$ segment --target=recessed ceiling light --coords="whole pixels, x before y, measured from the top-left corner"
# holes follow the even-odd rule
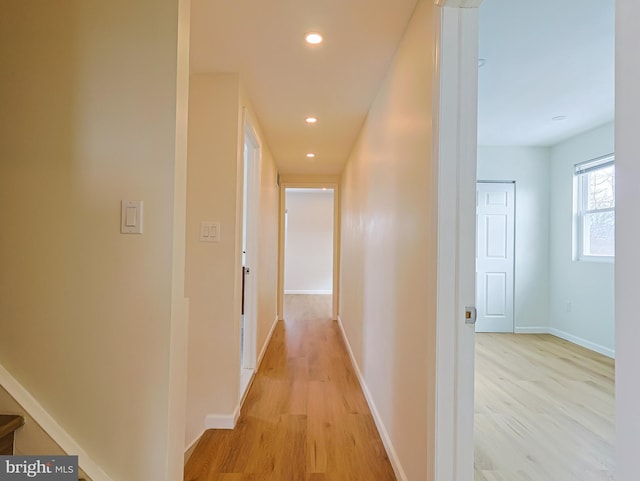
[[[321,34],[316,32],[310,32],[306,34],[305,38],[306,42],[310,44],[315,45],[319,44],[323,42],[323,38]]]
[[[313,124],[317,122],[317,118],[313,116],[310,116],[306,118],[305,121],[310,124]]]
[[[554,117],[551,119],[554,121],[561,121],[566,119],[567,117],[563,115],[558,116]]]
[[[308,158],[314,158],[315,156],[315,154],[313,153],[307,153],[306,156]]]
[[[478,68],[480,68],[487,64],[487,60],[483,58],[479,58],[478,61]]]

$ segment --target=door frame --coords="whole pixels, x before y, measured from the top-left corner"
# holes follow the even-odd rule
[[[473,223],[474,208],[469,205],[467,192],[475,182],[477,137],[476,133],[478,24],[477,8],[483,0],[435,0],[436,5],[443,7],[440,20],[436,25],[439,47],[436,54],[436,85],[440,88],[435,94],[437,134],[434,155],[439,169],[438,200],[438,297],[436,378],[436,481],[472,481],[473,475],[473,334],[460,319],[461,308],[472,293],[469,255],[473,248],[468,245],[469,225]],[[633,286],[629,284],[639,264],[633,226],[637,213],[631,204],[636,198],[630,181],[618,190],[623,191],[617,207],[616,232],[633,235],[616,238],[616,261],[620,268],[616,270],[616,320],[616,471],[619,479],[632,479],[640,466],[635,447],[640,439],[640,417],[636,411],[640,397],[635,370],[631,367],[638,361],[636,345],[640,331],[637,327]],[[637,108],[640,98],[636,84],[640,74],[639,62],[629,53],[640,37],[633,20],[640,11],[640,6],[631,0],[616,0],[616,128],[615,139],[618,168],[626,170],[629,180],[638,170],[636,161],[637,147]]]
[[[337,320],[339,305],[339,289],[340,241],[340,186],[339,177],[330,176],[324,177],[290,176],[283,175],[280,181],[279,222],[278,249],[278,264],[277,315],[279,320],[284,320],[284,300],[285,232],[285,215],[286,205],[285,192],[287,188],[323,188],[332,189],[334,193],[333,202],[333,271],[332,294],[332,318]]]
[[[241,319],[241,330],[244,324],[244,336],[241,336],[241,381],[243,373],[255,370],[257,355],[256,335],[257,325],[257,310],[258,288],[257,284],[258,274],[258,238],[260,203],[260,176],[262,148],[259,138],[248,116],[246,109],[244,109],[243,134],[243,151],[249,146],[251,153],[243,152],[243,182],[242,235],[246,237],[246,263],[251,269],[250,273],[245,277],[244,314],[244,320]],[[245,389],[249,382],[241,383],[241,390]],[[246,200],[244,194],[245,188],[247,193]],[[245,215],[247,216],[245,233]]]
[[[465,323],[465,307],[475,305],[475,255],[476,233],[475,211],[477,154],[477,114],[478,8],[483,0],[435,0],[440,9],[436,24],[436,41],[434,115],[437,119],[433,154],[438,170],[438,262],[437,285],[435,475],[436,481],[472,481],[474,476],[474,451],[473,428],[474,392],[475,326]]]

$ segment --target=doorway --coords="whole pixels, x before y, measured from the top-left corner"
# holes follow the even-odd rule
[[[570,27],[575,24],[575,10],[568,4],[485,1],[480,8],[478,127],[477,171],[479,179],[516,180],[518,209],[515,284],[515,317],[504,325],[488,325],[479,311],[477,332],[515,332],[515,335],[476,335],[475,436],[476,479],[490,479],[496,472],[515,479],[514,470],[539,473],[549,470],[543,477],[556,479],[553,469],[567,470],[563,478],[588,477],[573,470],[599,469],[603,477],[611,467],[612,451],[609,435],[613,431],[611,366],[606,358],[598,361],[608,368],[596,371],[608,380],[600,389],[602,396],[600,405],[580,377],[595,374],[587,372],[585,360],[561,337],[579,345],[589,342],[612,348],[613,333],[605,334],[604,326],[613,326],[613,291],[604,281],[613,278],[613,267],[579,261],[574,257],[575,229],[575,164],[613,150],[613,131],[602,127],[612,121],[613,111],[600,112],[597,122],[587,126],[584,119],[593,118],[598,108],[588,102],[589,96],[575,94],[584,100],[578,108],[571,102],[562,103],[562,115],[548,114],[569,97],[563,88],[555,89],[534,77],[596,70],[599,74],[588,79],[612,78],[613,26],[611,6],[592,1],[579,3],[585,28],[598,32],[599,37]],[[594,411],[604,429],[597,467],[590,466],[587,460],[574,460],[569,452],[554,458],[540,454],[549,449],[557,456],[565,445],[576,445],[572,420],[581,415],[582,405]],[[508,418],[523,441],[518,449],[487,450],[509,436],[499,426]],[[545,41],[553,42],[558,58],[528,41],[527,27],[545,32]],[[498,266],[491,274],[497,294],[493,310],[500,313],[504,275]],[[482,206],[478,201],[478,272],[482,271],[483,240],[487,235],[480,213]],[[580,57],[579,45],[593,58],[588,63],[577,61],[568,72],[554,60]],[[558,411],[546,404],[544,419],[529,415],[534,411],[532,399],[553,399]],[[509,89],[526,92],[531,104],[504,101]],[[570,356],[581,376],[563,378],[566,358]],[[537,389],[556,383],[567,387],[567,397]],[[477,283],[477,308],[481,312],[486,296],[480,274]],[[525,74],[523,64],[508,58],[513,51],[535,68],[535,74]],[[576,79],[567,89],[570,94],[593,86]],[[603,100],[612,99],[613,81],[599,87]],[[590,443],[597,430],[581,431],[580,442]],[[563,426],[561,439],[547,420]],[[502,236],[502,222],[494,219],[497,236]],[[527,459],[546,459],[545,466],[536,466]],[[580,407],[571,403],[576,392],[581,392]],[[512,407],[525,405],[532,409],[518,411]],[[572,130],[564,120],[571,118],[575,123]],[[545,116],[535,109],[542,104]],[[554,346],[562,346],[561,353],[554,352]],[[492,439],[486,433],[501,433]],[[528,435],[539,430],[541,436]]]
[[[481,2],[462,2],[455,0],[444,0],[443,4],[454,8],[443,8],[441,62],[440,105],[447,105],[439,111],[439,177],[441,189],[439,196],[439,239],[445,240],[438,262],[451,270],[443,270],[446,274],[439,276],[439,285],[446,286],[449,279],[454,287],[453,294],[441,289],[438,324],[438,375],[442,382],[438,382],[438,412],[439,424],[436,443],[437,467],[436,479],[463,481],[473,479],[472,464],[473,438],[469,428],[473,421],[473,407],[472,396],[473,376],[468,373],[473,364],[473,330],[469,327],[461,307],[470,304],[471,291],[469,282],[474,276],[467,270],[474,247],[468,242],[475,209],[468,192],[476,190],[471,176],[476,170],[475,154],[477,146],[476,109],[478,50],[478,9],[456,7],[478,7]],[[638,337],[629,336],[632,331],[627,320],[633,320],[630,290],[616,293],[616,408],[623,407],[623,412],[616,412],[618,431],[615,436],[618,449],[616,466],[617,476],[632,480],[635,466],[633,447],[637,445],[638,424],[633,414],[638,391],[632,381],[632,368],[624,368],[632,358],[633,345]],[[617,34],[616,51],[621,54],[615,59],[623,65],[617,70],[633,73],[616,82],[617,98],[625,98],[617,105],[625,110],[616,112],[616,147],[622,164],[629,170],[633,156],[633,120],[636,114],[633,101],[634,83],[637,72],[632,53],[635,36],[632,17],[639,10],[634,2],[616,2],[617,27],[624,27]],[[632,276],[621,275],[619,271],[626,269],[625,274],[631,274],[637,257],[630,256],[631,249],[617,249],[620,269],[616,269],[616,280],[623,279],[631,284]],[[617,230],[632,234],[626,222],[631,220],[633,209],[619,209]],[[633,241],[618,237],[618,246],[630,247]],[[626,200],[633,197],[629,181]],[[567,302],[564,310],[570,310],[573,306]],[[449,351],[455,351],[454,360],[448,355]],[[455,248],[448,249],[450,242]],[[620,334],[623,329],[628,336]]]
[[[476,303],[477,313],[476,332],[514,332],[514,306],[515,208],[515,184],[511,182],[489,182],[479,181],[477,185],[477,200],[476,215],[477,219],[476,276]]]
[[[333,282],[334,234],[334,190],[329,188],[285,188],[284,235],[284,317],[312,319],[332,317],[333,296],[334,288]]]
[[[279,238],[278,263],[278,288],[277,311],[279,320],[284,320],[285,282],[285,267],[287,256],[285,250],[286,233],[290,216],[287,212],[286,200],[288,191],[292,189],[309,189],[319,192],[331,192],[333,197],[332,226],[332,255],[331,264],[332,268],[331,297],[331,319],[338,319],[339,290],[340,236],[340,197],[339,178],[332,176],[320,179],[312,179],[307,176],[289,175],[284,174],[280,179]],[[289,285],[290,290],[294,289]]]
[[[257,294],[257,256],[258,248],[257,244],[258,230],[260,162],[261,148],[254,130],[249,123],[245,121],[244,133],[243,184],[242,237],[242,269],[241,322],[241,355],[240,391],[243,396],[253,376],[256,364]]]

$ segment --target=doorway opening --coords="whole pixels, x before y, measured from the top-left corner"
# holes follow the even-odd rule
[[[285,319],[321,319],[333,317],[334,274],[334,238],[335,220],[334,216],[335,206],[334,189],[325,187],[317,188],[292,188],[285,188],[284,217],[284,293],[283,312]]]
[[[614,14],[613,3],[580,2],[581,26],[598,33],[596,37],[576,27],[574,10],[569,3],[515,2],[508,4],[487,0],[479,7],[478,118],[477,178],[518,183],[513,199],[516,207],[513,276],[513,319],[506,323],[488,323],[482,316],[483,303],[492,302],[486,286],[493,280],[495,312],[503,305],[503,269],[488,269],[489,275],[481,275],[490,227],[484,218],[481,189],[487,186],[478,183],[476,300],[479,313],[475,339],[475,480],[481,481],[497,475],[511,478],[584,479],[597,472],[603,477],[614,476],[614,401],[613,360],[614,322],[613,258],[583,261],[577,258],[577,165],[613,152],[614,137],[613,114]],[[541,32],[556,52],[529,41],[528,28]],[[597,458],[577,456],[575,446],[599,444]],[[549,85],[535,77],[547,78],[551,71],[556,79],[567,78]],[[501,239],[503,224],[495,217],[493,228]],[[599,102],[591,102],[590,88],[599,92]],[[566,58],[577,60],[567,69]],[[587,51],[589,62],[579,60]],[[512,442],[514,431],[519,442]],[[584,72],[597,71],[593,77]],[[498,241],[498,252],[504,246]],[[524,72],[531,65],[532,73]]]

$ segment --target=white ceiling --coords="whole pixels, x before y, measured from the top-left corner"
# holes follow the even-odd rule
[[[550,146],[588,129],[614,120],[614,0],[484,0],[480,10],[480,36],[479,57],[487,60],[487,64],[479,69],[479,145],[521,145]],[[555,116],[567,116],[564,121],[552,121]]]
[[[268,145],[275,158],[281,173],[339,174],[349,155],[376,92],[416,5],[415,0],[192,0],[191,72],[239,72],[252,101]],[[310,47],[304,41],[304,33],[319,30],[327,39],[322,46]],[[303,120],[310,114],[318,116],[318,124],[309,127]],[[316,159],[308,160],[305,156],[309,151],[316,154]]]
[[[252,101],[268,145],[282,173],[313,174],[339,174],[346,160],[418,0],[192,0],[191,72],[239,72]],[[614,74],[614,0],[484,0],[480,13],[480,56],[488,61],[479,71],[479,144],[484,145],[552,145],[580,132],[613,120]],[[317,48],[306,45],[303,37],[307,31],[321,31],[325,36],[326,42]],[[317,125],[307,125],[303,120],[308,114],[319,117]],[[564,121],[552,121],[552,116],[567,116]],[[311,161],[304,156],[313,151],[317,156]]]

